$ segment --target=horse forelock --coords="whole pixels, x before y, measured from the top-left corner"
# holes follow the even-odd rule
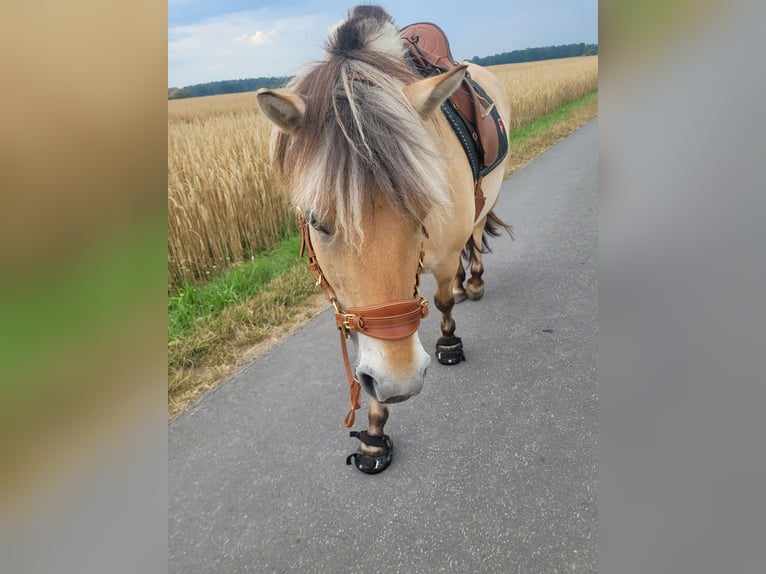
[[[276,167],[288,179],[294,204],[301,210],[310,211],[318,218],[332,221],[335,233],[348,243],[359,245],[364,236],[363,210],[375,193],[381,194],[399,215],[422,223],[427,216],[438,219],[448,201],[443,162],[435,152],[434,131],[424,124],[404,95],[403,86],[419,79],[404,58],[405,48],[389,16],[379,7],[358,7],[331,34],[327,44],[327,58],[294,79],[289,87],[306,100],[306,114],[298,136],[277,133],[273,145]]]
[[[331,32],[325,47],[327,54],[344,56],[359,50],[382,53],[401,60],[407,50],[399,37],[398,31],[390,16],[380,6],[357,6],[350,13],[347,19],[341,23]]]

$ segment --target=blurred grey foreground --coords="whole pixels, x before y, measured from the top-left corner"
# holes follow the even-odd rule
[[[762,572],[766,561],[766,436],[764,422],[766,367],[766,282],[766,242],[764,232],[766,205],[764,94],[765,75],[761,57],[766,10],[763,3],[730,3],[713,6],[709,2],[691,6],[660,48],[658,37],[643,37],[650,59],[630,50],[620,60],[604,57],[601,67],[599,341],[600,421],[599,479],[600,571],[628,574],[658,572],[691,573]],[[701,8],[710,9],[705,20],[698,18]],[[611,19],[601,23],[608,37]]]
[[[89,0],[76,4],[5,2],[1,8],[0,67],[3,71],[0,142],[0,573],[46,573],[161,572],[166,566],[166,342],[166,149],[166,5],[146,0],[120,6]]]

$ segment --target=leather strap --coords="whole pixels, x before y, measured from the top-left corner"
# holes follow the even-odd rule
[[[382,448],[388,448],[388,443],[385,436],[375,436],[369,435],[365,429],[364,431],[352,431],[348,434],[352,438],[357,438],[366,445],[371,446]]]
[[[336,326],[341,330],[348,329],[357,331],[371,337],[386,340],[399,340],[410,336],[418,330],[420,319],[427,316],[429,307],[426,299],[420,297],[416,300],[395,301],[381,305],[362,308],[350,308],[345,313],[335,312]]]
[[[316,285],[323,288],[326,298],[334,306],[336,325],[339,329],[341,348],[349,388],[350,408],[343,420],[343,427],[350,428],[355,423],[355,411],[361,407],[361,386],[351,367],[346,341],[350,336],[352,330],[374,338],[385,340],[399,340],[410,336],[418,330],[420,320],[428,314],[429,305],[427,300],[419,296],[418,289],[423,256],[422,248],[416,273],[413,300],[401,300],[368,307],[350,308],[346,311],[342,310],[332,287],[323,275],[311,243],[308,224],[303,215],[298,214],[298,225],[301,231],[300,257],[307,255],[309,266],[316,280]]]
[[[484,195],[482,187],[483,176],[479,176],[475,182],[474,197],[475,208],[474,217],[474,223],[477,222],[486,202],[486,198]]]
[[[361,407],[361,386],[356,376],[352,373],[346,341],[346,337],[343,331],[339,329],[340,337],[341,347],[347,379],[349,385],[350,405],[349,410],[345,416],[342,423],[345,428],[351,428],[355,421],[355,411]]]

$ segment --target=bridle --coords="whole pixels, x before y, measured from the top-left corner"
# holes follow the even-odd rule
[[[325,277],[320,267],[311,242],[308,223],[303,215],[298,214],[298,223],[301,233],[300,258],[306,253],[310,268],[316,280],[316,285],[322,288],[327,299],[334,308],[336,325],[339,331],[342,353],[349,387],[350,401],[350,408],[343,420],[343,427],[350,428],[355,422],[355,411],[361,407],[361,386],[358,379],[352,371],[346,341],[353,331],[375,338],[385,340],[399,340],[409,337],[417,331],[421,319],[427,316],[429,308],[428,301],[419,295],[420,274],[423,268],[423,251],[422,244],[415,278],[413,299],[394,301],[373,306],[350,308],[342,311],[334,290]]]

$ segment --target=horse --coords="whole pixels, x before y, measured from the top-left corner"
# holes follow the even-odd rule
[[[512,232],[493,212],[504,176],[506,158],[481,180],[484,203],[477,214],[476,181],[461,143],[440,109],[468,75],[483,87],[507,126],[511,110],[504,87],[487,69],[466,62],[438,75],[423,77],[414,67],[390,14],[378,6],[357,6],[327,37],[324,60],[312,63],[283,88],[258,90],[256,97],[261,111],[274,125],[270,150],[275,171],[284,182],[297,210],[310,265],[334,308],[351,392],[351,406],[343,426],[353,426],[354,411],[360,407],[359,386],[369,395],[368,430],[350,434],[360,440],[357,452],[349,456],[359,470],[371,474],[384,470],[391,462],[393,443],[384,432],[389,406],[421,393],[430,359],[418,336],[419,321],[429,310],[428,302],[418,293],[420,271],[432,273],[437,284],[433,302],[441,314],[441,335],[435,349],[440,364],[456,364],[465,358],[452,314],[456,301],[481,299],[484,290],[482,254],[485,250],[487,232],[497,233],[497,224]],[[349,365],[346,339],[356,346],[357,365]],[[461,255],[467,258],[472,276],[467,281]]]

